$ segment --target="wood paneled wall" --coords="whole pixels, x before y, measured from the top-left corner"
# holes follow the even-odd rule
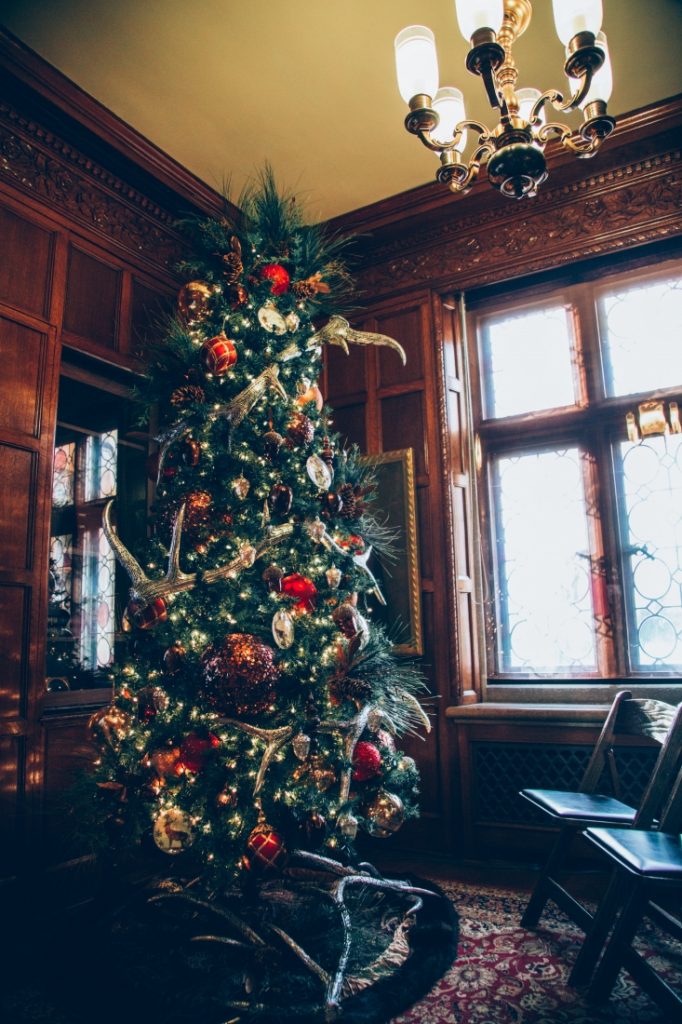
[[[500,765],[505,744],[535,750],[544,731],[529,720],[510,727],[503,708],[483,725],[456,710],[481,699],[481,667],[478,660],[480,624],[476,600],[476,510],[467,422],[466,355],[458,298],[471,291],[530,275],[568,273],[575,262],[627,260],[644,264],[682,249],[682,99],[678,97],[620,119],[617,131],[594,160],[583,161],[557,153],[550,160],[550,177],[535,199],[519,203],[499,197],[483,178],[469,197],[454,197],[439,185],[426,186],[336,219],[332,228],[359,236],[359,279],[368,314],[365,325],[398,338],[409,353],[405,371],[391,362],[391,353],[330,357],[326,392],[336,412],[336,425],[369,452],[413,446],[418,469],[419,511],[426,646],[424,663],[434,695],[438,728],[425,747],[415,744],[414,754],[423,775],[425,819],[418,830],[403,829],[395,841],[430,850],[473,856],[484,853],[505,857],[513,844],[527,854],[538,831],[520,823],[481,816],[479,774],[485,764],[478,741],[483,734],[487,746],[499,744]],[[568,747],[577,740],[570,713],[557,713],[552,723],[552,744]],[[579,733],[579,745],[592,742],[594,728]]]
[[[173,226],[178,214],[200,209],[216,212],[223,207],[220,198],[157,151],[15,40],[0,33],[0,560],[0,879],[65,855],[64,828],[50,799],[60,793],[88,753],[84,725],[94,706],[107,702],[108,690],[46,695],[44,671],[53,448],[60,372],[65,352],[76,351],[89,357],[88,373],[102,378],[123,395],[140,369],[139,352],[162,308],[170,303],[177,287],[173,267],[182,252],[183,240]]]

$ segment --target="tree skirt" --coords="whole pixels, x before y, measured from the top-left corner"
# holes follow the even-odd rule
[[[40,980],[33,973],[0,993],[0,1018],[15,1024],[43,1021],[47,1024],[138,1024],[329,1024],[385,1024],[427,992],[456,959],[458,917],[451,903],[434,884],[383,878],[367,864],[361,874],[337,865],[344,874],[308,870],[268,881],[254,891],[207,897],[197,883],[157,877],[114,899],[106,910],[93,908],[89,917],[55,939]],[[33,948],[30,963],[40,962]]]
[[[522,929],[519,922],[529,894],[447,882],[441,886],[460,913],[460,941],[457,961],[424,999],[396,1018],[392,1024],[672,1024],[625,971],[621,971],[609,1002],[597,1008],[589,1005],[582,994],[566,984],[582,940],[582,933],[551,903],[547,905],[537,931]],[[651,926],[637,944],[674,988],[682,989],[682,945],[659,933]]]

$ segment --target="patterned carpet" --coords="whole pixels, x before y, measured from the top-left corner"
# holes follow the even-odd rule
[[[502,889],[438,882],[453,901],[460,916],[460,943],[457,961],[430,993],[407,1012],[394,1019],[393,1024],[671,1024],[625,972],[621,972],[610,1002],[599,1008],[591,1007],[579,993],[565,984],[582,939],[582,933],[551,903],[546,909],[537,932],[520,928],[519,921],[527,899],[525,894]],[[657,970],[666,964],[666,978],[673,987],[682,987],[682,945],[656,935],[652,927],[640,948],[656,959]]]

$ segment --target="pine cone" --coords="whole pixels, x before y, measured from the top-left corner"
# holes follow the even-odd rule
[[[316,287],[307,281],[300,281],[298,282],[294,282],[292,286],[292,290],[297,299],[307,299],[312,298],[316,293]]]
[[[350,483],[346,483],[341,486],[338,493],[342,500],[342,507],[340,513],[341,517],[345,519],[354,519],[360,516],[364,508],[364,504],[361,499],[362,491],[358,485],[354,485]]]
[[[241,276],[244,268],[241,256],[241,244],[236,236],[232,236],[230,240],[231,251],[222,256],[223,268],[223,274],[227,283],[232,284],[236,283]]]
[[[200,386],[194,385],[186,385],[175,389],[170,396],[170,401],[172,405],[177,406],[193,403],[203,404],[206,398],[204,390]]]
[[[346,677],[342,679],[335,679],[331,682],[329,687],[331,696],[339,701],[347,698],[353,700],[358,699],[365,700],[372,694],[372,687],[369,681],[350,677]]]

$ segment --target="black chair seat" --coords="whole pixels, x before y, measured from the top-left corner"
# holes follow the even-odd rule
[[[634,821],[637,813],[635,809],[616,799],[602,794],[541,789],[525,789],[519,794],[530,802],[538,809],[563,822],[577,821],[581,824],[590,823],[618,824],[629,827]]]
[[[588,828],[584,834],[595,845],[628,871],[651,880],[661,878],[668,881],[677,880],[682,884],[682,836],[659,832],[650,832],[603,828]]]

